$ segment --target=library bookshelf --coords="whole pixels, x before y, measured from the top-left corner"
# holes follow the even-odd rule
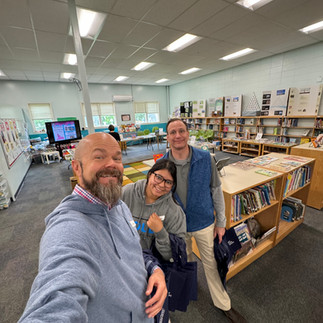
[[[252,167],[242,168],[236,165],[229,165],[225,167],[225,176],[221,177],[222,188],[225,202],[226,230],[237,226],[248,219],[254,217],[259,223],[263,232],[269,234],[247,254],[239,259],[231,266],[227,275],[227,279],[231,278],[267,252],[276,245],[303,222],[303,219],[292,222],[288,222],[281,219],[281,212],[284,199],[290,196],[300,198],[305,205],[309,194],[310,180],[301,187],[295,187],[290,190],[285,190],[289,175],[303,167],[311,168],[309,174],[313,175],[313,170],[315,159],[288,155],[279,153],[271,153],[267,155],[252,159],[254,162]],[[243,194],[249,190],[254,190],[256,187],[269,184],[274,182],[275,199],[270,199],[270,204],[262,207],[255,212],[252,212],[237,219],[232,216],[235,207],[232,202],[234,197]],[[268,165],[257,162],[263,157],[272,159]],[[290,168],[282,168],[281,163],[286,161],[295,162],[287,166]],[[200,256],[195,242],[193,240],[193,251],[198,257]],[[262,171],[267,171],[265,175]]]
[[[315,158],[315,163],[311,183],[307,200],[306,205],[321,210],[323,207],[323,187],[322,183],[323,175],[323,147],[314,148],[312,144],[307,143],[297,146],[291,148],[291,154],[306,157]]]
[[[323,115],[313,116],[298,116],[242,116],[230,117],[226,116],[204,117],[182,117],[182,120],[187,122],[189,130],[204,129],[210,129],[214,130],[215,138],[227,138],[244,137],[254,139],[257,133],[262,133],[263,138],[285,143],[292,142],[299,144],[302,138],[309,138],[314,137],[323,132]]]
[[[242,155],[250,157],[256,157],[261,155],[262,151],[262,143],[258,142],[254,140],[241,140],[240,145],[240,155]]]
[[[227,229],[235,226],[252,217],[256,218],[264,232],[272,230],[272,234],[268,236],[268,238],[259,244],[248,254],[240,259],[231,266],[227,275],[228,280],[251,263],[257,259],[274,246],[275,234],[275,229],[281,206],[280,196],[282,195],[283,174],[279,172],[272,172],[273,175],[267,176],[257,173],[261,168],[257,166],[247,170],[243,170],[236,166],[229,165],[225,167],[226,175],[221,178],[223,193],[224,194],[226,218],[227,219],[226,226]],[[275,184],[275,194],[277,199],[270,202],[270,204],[257,211],[241,217],[241,219],[237,221],[232,221],[232,198],[237,195],[255,187],[272,182],[273,180]]]
[[[301,199],[304,204],[307,204],[313,172],[315,160],[314,158],[302,157],[291,155],[286,155],[278,153],[272,153],[265,156],[268,156],[276,159],[275,161],[267,165],[262,166],[262,168],[283,173],[283,184],[284,190],[281,196],[281,205],[285,198],[290,196],[295,197]],[[289,190],[285,190],[288,180],[289,176],[300,169],[300,168],[308,167],[310,168],[311,176],[310,180],[302,186],[294,189]],[[277,231],[275,239],[275,245],[278,243],[297,227],[303,222],[303,218],[297,221],[292,222],[288,222],[281,220],[279,215],[277,219]],[[289,161],[293,161],[298,164],[285,169],[281,165]]]
[[[238,154],[240,153],[240,145],[241,141],[239,140],[231,139],[227,138],[223,138],[222,141],[222,151],[225,152],[233,153]]]

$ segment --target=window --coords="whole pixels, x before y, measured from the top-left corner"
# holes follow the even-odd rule
[[[157,102],[134,102],[135,118],[135,122],[140,124],[141,123],[154,123],[159,122],[159,103]]]
[[[91,107],[93,120],[94,127],[107,127],[111,124],[116,125],[115,107],[115,103],[91,103]],[[84,118],[85,125],[86,127],[88,126],[86,116],[84,104],[82,102],[82,114]]]
[[[53,113],[52,109],[49,103],[39,103],[35,104],[31,103],[32,104],[28,104],[28,106],[31,117],[33,128],[35,132],[46,132],[46,129],[45,122],[49,122],[54,120]]]

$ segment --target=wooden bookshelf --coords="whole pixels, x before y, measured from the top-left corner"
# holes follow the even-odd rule
[[[240,152],[239,150],[240,155],[241,155],[252,157],[256,157],[261,155],[262,149],[262,143],[258,142],[254,140],[241,140],[240,145]]]
[[[222,150],[223,152],[227,152],[237,154],[239,154],[240,150],[240,140],[238,140],[227,138],[223,138],[222,141]]]
[[[255,172],[262,169],[259,167],[254,167],[248,170],[244,170],[236,166],[229,165],[225,167],[226,175],[221,178],[223,193],[224,194],[226,218],[226,228],[228,229],[237,225],[254,216],[260,224],[263,231],[267,231],[274,228],[277,223],[277,219],[279,215],[281,204],[280,197],[282,194],[283,174],[279,172],[272,172],[273,175],[267,176]],[[241,220],[236,221],[232,221],[231,215],[232,201],[232,197],[238,194],[260,185],[268,183],[273,181],[275,182],[275,193],[277,200],[272,200],[270,204],[260,209],[256,212],[250,213],[249,215],[243,216]],[[266,240],[262,242],[253,249],[252,252],[237,261],[230,269],[227,275],[227,279],[229,279],[257,259],[274,246],[275,230]]]
[[[302,167],[307,166],[311,167],[311,181],[313,177],[313,171],[315,160],[316,159],[304,157],[299,157],[297,166],[290,166],[289,169],[284,169],[280,167],[281,163],[288,161],[297,156],[290,155],[288,156],[283,154],[277,153],[271,153],[266,156],[272,157],[277,159],[276,160],[267,165],[261,166],[263,168],[274,171],[278,171],[283,173],[283,188],[285,188],[287,180],[288,175]],[[288,222],[280,219],[281,206],[279,212],[279,216],[277,219],[277,232],[275,240],[275,244],[277,244],[298,226],[303,220],[299,220],[292,222]],[[303,186],[296,189],[287,191],[285,197],[283,192],[281,199],[281,204],[286,197],[292,196],[301,199],[305,205],[309,195],[310,181]]]
[[[323,147],[314,148],[310,143],[304,144],[292,147],[291,152],[292,155],[295,155],[312,158],[315,158],[315,163],[310,187],[308,197],[306,201],[306,205],[315,208],[319,210],[323,208],[323,187],[322,183],[323,175]]]

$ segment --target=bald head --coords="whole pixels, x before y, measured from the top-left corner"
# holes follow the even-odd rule
[[[110,147],[113,152],[121,151],[118,142],[112,136],[107,133],[101,132],[97,132],[99,133],[94,133],[87,136],[82,139],[79,143],[75,151],[74,158],[76,160],[82,160],[83,157],[90,153],[91,149],[91,147],[103,145],[106,146],[106,145]]]

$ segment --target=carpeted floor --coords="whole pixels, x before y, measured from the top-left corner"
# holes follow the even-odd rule
[[[124,166],[123,186],[137,181],[141,179],[146,179],[146,176],[148,172],[151,167],[146,164],[142,162],[136,162],[138,163],[133,163],[125,165]]]

